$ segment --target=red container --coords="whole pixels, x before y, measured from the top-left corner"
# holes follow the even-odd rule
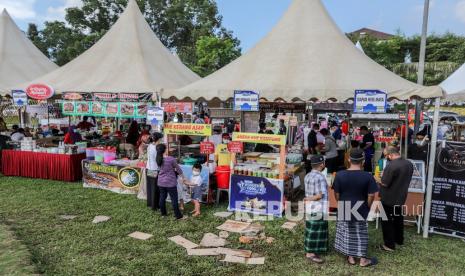
[[[219,189],[229,189],[230,184],[230,180],[231,170],[229,166],[218,166],[216,169],[217,184]]]

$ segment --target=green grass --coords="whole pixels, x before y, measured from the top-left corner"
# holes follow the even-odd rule
[[[0,275],[30,275],[34,273],[34,268],[31,264],[31,261],[29,253],[26,247],[20,242],[16,240],[12,232],[8,230],[6,226],[0,224]]]
[[[228,239],[231,243],[231,247],[249,249],[266,257],[266,263],[262,266],[249,266],[233,264],[223,264],[217,257],[188,257],[185,250],[166,239],[175,235],[182,235],[188,239],[198,243],[205,232],[217,233],[216,227],[224,221],[213,216],[213,212],[225,210],[225,206],[217,207],[203,206],[203,218],[179,222],[171,218],[163,218],[146,208],[144,201],[137,200],[134,196],[121,195],[101,190],[84,189],[81,185],[48,181],[0,177],[0,223],[9,225],[28,248],[37,272],[49,275],[182,275],[258,275],[314,275],[358,275],[362,274],[401,275],[465,275],[465,245],[461,240],[437,236],[433,236],[427,240],[416,234],[414,227],[407,227],[407,244],[394,254],[382,253],[375,248],[381,241],[381,232],[370,225],[370,254],[378,257],[381,261],[378,266],[366,269],[346,266],[345,259],[332,250],[326,258],[326,264],[319,266],[305,262],[303,248],[303,235],[304,229],[302,224],[293,232],[279,228],[285,220],[265,222],[267,236],[275,237],[276,241],[270,245],[260,241],[250,245],[242,245],[238,243],[238,235],[233,235]],[[126,236],[133,231],[140,231],[153,234],[153,238],[147,241],[139,241]],[[107,215],[113,217],[110,221],[97,225],[90,223],[95,215]],[[63,221],[58,217],[63,214],[78,215],[76,219],[69,221]],[[334,238],[334,224],[331,224],[331,237]]]

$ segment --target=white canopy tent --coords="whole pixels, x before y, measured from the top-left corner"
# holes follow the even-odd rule
[[[464,64],[443,82],[439,85],[442,87],[446,94],[446,98],[452,100],[456,100],[465,101],[465,64]]]
[[[424,87],[408,81],[394,74],[375,62],[358,50],[348,38],[339,29],[327,12],[320,0],[294,0],[289,9],[274,29],[250,51],[244,55],[220,70],[201,80],[163,96],[175,96],[179,99],[187,97],[196,98],[200,95],[207,99],[218,98],[224,100],[233,96],[233,90],[250,90],[259,91],[261,97],[270,100],[282,99],[288,101],[317,99],[321,100],[334,99],[343,101],[354,97],[354,91],[360,89],[378,89],[388,93],[390,98],[395,98],[403,100],[416,96],[427,98],[442,96],[442,90],[438,87]]]
[[[200,79],[197,75],[189,69],[160,42],[146,21],[135,0],[129,0],[127,7],[118,20],[112,27],[105,36],[100,39],[95,45],[74,60],[60,68],[44,76],[35,79],[30,83],[42,83],[50,85],[58,92],[105,92],[118,93],[125,92],[138,93],[159,92],[167,88],[171,89],[181,87]],[[22,84],[19,88],[25,88],[29,84]]]
[[[357,41],[355,45],[357,49],[361,51],[363,53],[365,53],[362,45],[360,41]]]
[[[31,80],[54,70],[58,67],[51,61],[38,49],[34,45],[18,27],[5,9],[0,15],[0,94],[10,94],[10,87],[13,85]]]

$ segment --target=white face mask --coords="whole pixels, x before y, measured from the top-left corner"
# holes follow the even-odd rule
[[[200,174],[200,172],[198,171],[193,171],[192,175],[193,173],[193,176],[199,176]]]
[[[223,144],[228,144],[229,142],[229,140],[223,140]]]

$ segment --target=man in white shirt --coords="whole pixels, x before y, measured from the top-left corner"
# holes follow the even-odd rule
[[[162,142],[163,134],[156,132],[151,137],[152,141],[149,145],[147,149],[147,162],[146,166],[147,172],[147,182],[146,180],[147,188],[147,206],[152,208],[154,210],[158,210],[159,206],[160,192],[157,184],[158,174],[158,166],[156,162],[157,153],[156,148],[157,145]]]
[[[11,140],[14,142],[19,142],[24,139],[25,135],[25,130],[23,128],[19,128],[18,130],[11,135]]]

